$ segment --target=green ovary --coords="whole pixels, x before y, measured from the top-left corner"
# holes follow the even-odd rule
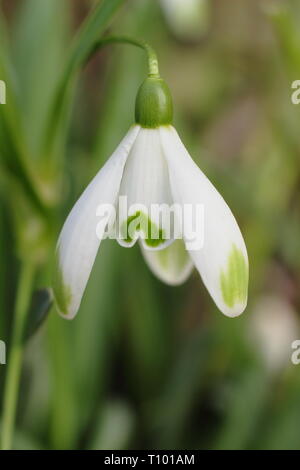
[[[224,301],[228,307],[233,307],[237,303],[242,303],[247,300],[248,280],[248,266],[245,258],[241,250],[239,250],[234,244],[229,254],[226,272],[222,271],[221,273],[220,280],[221,288]]]
[[[129,216],[126,221],[123,222],[121,229],[121,236],[124,241],[128,243],[132,243],[135,232],[143,232],[145,237],[144,239],[146,244],[150,247],[156,247],[162,244],[166,241],[165,235],[163,229],[160,229],[156,224],[151,221],[147,215],[140,211],[138,211],[133,215]]]
[[[70,305],[72,296],[70,287],[64,283],[62,271],[60,267],[58,254],[56,254],[55,259],[55,266],[53,280],[53,289],[56,303],[58,308],[61,313],[66,315],[68,311],[69,305]]]

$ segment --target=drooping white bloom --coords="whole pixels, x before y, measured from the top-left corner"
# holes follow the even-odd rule
[[[66,221],[59,238],[57,249],[56,281],[54,286],[57,304],[60,312],[71,318],[76,314],[101,241],[101,234],[97,233],[98,222],[97,211],[100,204],[113,204],[117,210],[118,196],[127,196],[129,206],[142,204],[148,207],[153,203],[170,205],[174,202],[180,205],[187,204],[203,204],[205,209],[204,226],[204,246],[198,250],[184,251],[182,241],[175,240],[174,245],[157,238],[161,245],[153,246],[153,240],[144,239],[137,229],[135,239],[117,239],[124,246],[131,246],[139,237],[145,258],[149,266],[158,277],[169,284],[177,284],[184,281],[191,271],[193,262],[200,274],[207,288],[220,310],[228,316],[236,316],[244,310],[247,297],[247,275],[248,265],[246,248],[241,234],[234,217],[222,197],[193,161],[184,147],[175,129],[171,126],[166,126],[155,129],[145,129],[137,125],[132,128],[111,157],[88,186],[73,208]],[[126,224],[126,220],[120,220],[120,225]],[[106,224],[102,225],[104,234]],[[111,214],[107,214],[107,223]],[[158,224],[158,220],[150,222]],[[162,225],[158,230],[164,230]]]
[[[209,0],[160,0],[161,5],[168,23],[173,32],[178,36],[184,39],[197,39],[204,33],[206,33],[209,25],[210,15],[209,8],[210,10],[210,4]]]
[[[249,318],[249,338],[255,351],[261,356],[264,364],[269,372],[275,373],[291,365],[292,347],[293,341],[299,338],[300,327],[296,312],[291,304],[284,297],[277,294],[273,294],[260,297],[253,308],[253,312]]]
[[[59,312],[67,318],[73,318],[78,310],[99,247],[108,232],[114,235],[122,246],[130,247],[139,239],[146,262],[155,275],[167,284],[174,285],[184,282],[195,266],[215,303],[224,314],[233,317],[242,313],[247,303],[248,263],[246,247],[236,220],[224,200],[212,184],[193,161],[170,122],[171,116],[165,84],[161,87],[160,79],[157,104],[153,98],[152,88],[157,86],[157,79],[149,79],[139,96],[139,106],[135,116],[137,124],[133,126],[110,158],[85,190],[73,208],[64,225],[58,241],[54,282],[55,299]],[[191,243],[191,234],[195,233],[192,217],[185,214],[184,221],[178,219],[179,209],[196,208],[200,205],[204,210],[202,232],[203,244]],[[172,222],[157,212],[151,210],[153,206],[168,208],[175,206]],[[121,202],[126,199],[126,210],[122,210]],[[175,232],[174,227],[177,223],[180,230]],[[199,226],[196,231],[196,242],[198,238]],[[140,110],[140,100],[144,104]]]

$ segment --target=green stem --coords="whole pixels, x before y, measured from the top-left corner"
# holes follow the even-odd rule
[[[11,449],[15,421],[22,362],[24,343],[23,339],[31,293],[33,279],[34,277],[34,265],[30,262],[24,262],[21,268],[20,276],[15,306],[15,315],[13,327],[11,350],[8,362],[8,367],[4,391],[3,406],[2,432],[1,439],[1,449],[6,450]]]
[[[159,72],[158,61],[156,53],[152,47],[147,43],[143,41],[128,37],[124,36],[111,36],[102,39],[97,42],[91,53],[89,57],[99,48],[105,45],[115,43],[128,44],[133,45],[142,49],[146,52],[148,59],[148,73],[150,77],[154,77],[159,78]]]

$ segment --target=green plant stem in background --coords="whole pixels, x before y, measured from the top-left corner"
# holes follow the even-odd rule
[[[29,261],[25,261],[21,268],[20,276],[15,307],[15,315],[13,327],[12,342],[10,349],[11,351],[8,360],[8,367],[4,391],[2,428],[1,441],[1,446],[2,450],[6,450],[11,449],[18,396],[18,391],[20,379],[24,342],[24,332],[26,324],[28,309],[31,295],[35,269],[33,264]]]

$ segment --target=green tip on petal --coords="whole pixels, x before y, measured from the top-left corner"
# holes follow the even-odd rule
[[[58,255],[56,253],[55,258],[55,264],[53,280],[53,288],[54,296],[57,307],[59,311],[62,315],[67,315],[71,302],[72,296],[70,287],[64,283],[62,271],[60,267]]]
[[[145,244],[153,248],[165,243],[166,240],[164,231],[158,227],[155,223],[151,221],[147,215],[140,211],[138,211],[133,215],[129,216],[126,221],[123,222],[121,229],[121,233],[122,237],[127,243],[131,243],[133,240],[131,236],[133,232],[142,232],[146,235],[149,235],[145,239]]]
[[[226,305],[231,308],[238,303],[245,303],[247,299],[248,283],[248,265],[242,251],[238,249],[234,244],[228,258],[228,262],[226,272],[221,271],[220,281],[223,298]]]
[[[135,109],[135,122],[145,128],[156,128],[163,125],[171,125],[173,120],[173,109],[171,93],[165,81],[158,77],[148,77],[142,84],[137,95]]]

